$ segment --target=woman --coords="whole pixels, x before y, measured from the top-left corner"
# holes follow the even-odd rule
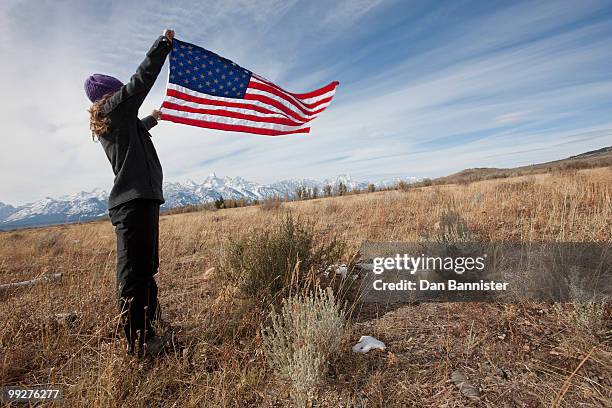
[[[85,80],[85,92],[93,104],[90,109],[90,126],[94,137],[98,138],[112,166],[115,178],[108,202],[109,214],[116,233],[117,243],[117,280],[118,302],[124,331],[128,344],[128,353],[132,354],[137,350],[139,356],[145,353],[153,355],[162,352],[164,348],[164,340],[154,332],[154,324],[159,318],[160,310],[157,300],[157,287],[154,277],[158,269],[158,242],[159,208],[164,201],[162,190],[162,168],[148,131],[158,123],[159,110],[141,120],[137,118],[138,110],[152,87],[172,47],[174,30],[165,30],[162,36],[157,39],[128,83],[124,85],[117,79],[106,75],[94,74]]]

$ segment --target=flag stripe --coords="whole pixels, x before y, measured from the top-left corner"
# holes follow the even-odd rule
[[[276,113],[275,111],[265,108],[259,104],[235,102],[229,102],[233,99],[228,98],[208,97],[197,96],[194,94],[204,95],[206,94],[200,94],[194,91],[186,92],[179,91],[175,89],[171,89],[172,84],[168,84],[167,95],[187,101],[205,105],[220,106],[232,107],[246,109],[250,109],[257,112],[264,113]]]
[[[308,99],[322,95],[331,91],[335,91],[335,90],[339,84],[338,80],[331,83],[323,87],[313,91],[306,93],[296,94],[298,93],[291,93],[287,91],[282,90],[288,93],[295,97],[303,100]],[[253,78],[257,80],[267,84],[271,86],[277,87],[278,89],[283,90],[282,89],[270,81],[258,75],[253,74]]]
[[[257,115],[257,116],[292,120],[286,115],[276,112],[272,113],[264,113],[256,111],[250,109],[240,108],[228,106],[221,106],[209,105],[193,102],[186,101],[182,99],[170,96],[166,96],[165,101],[174,104],[178,106],[185,106],[189,108],[202,109],[221,109],[229,111],[243,114],[248,115]]]
[[[222,109],[208,109],[198,108],[182,105],[175,104],[168,101],[163,101],[162,107],[172,110],[209,115],[215,115],[238,119],[242,119],[259,122],[271,123],[294,126],[299,126],[303,124],[298,122],[293,121],[284,117],[254,115]]]
[[[309,133],[311,127],[302,128],[288,131],[284,131],[248,126],[232,124],[228,124],[211,121],[206,121],[176,116],[170,114],[162,113],[160,119],[189,125],[212,129],[230,131],[250,133],[271,136],[278,136],[299,133]]]
[[[288,119],[302,123],[306,123],[315,118],[319,114],[305,117],[299,115],[293,111],[284,107],[280,104],[276,103],[277,106],[273,106],[268,103],[257,100],[253,100],[248,102],[234,102],[237,101],[244,101],[244,99],[213,97],[170,83],[167,90],[167,97],[171,97],[194,103],[200,105],[207,105],[213,107],[227,107],[250,110],[258,114],[273,114],[282,116]],[[172,102],[182,105],[186,105],[175,100]],[[267,95],[265,92],[263,95]]]
[[[282,112],[292,116],[295,120],[305,121],[315,117],[325,109],[324,107],[311,113],[305,113],[306,118],[299,112],[297,112],[293,109],[297,106],[288,102],[281,98],[263,91],[253,90],[248,90],[243,99],[247,100],[258,101],[275,108]]]
[[[249,89],[256,89],[269,92],[274,95],[278,96],[295,105],[302,110],[303,113],[308,113],[324,103],[331,101],[333,94],[316,102],[312,103],[306,103],[296,98],[284,91],[272,86],[253,80],[249,84]]]
[[[166,113],[170,115],[186,118],[204,121],[215,121],[230,125],[239,124],[243,124],[246,126],[257,127],[274,130],[285,131],[291,131],[308,126],[304,124],[296,125],[290,125],[253,121],[245,119],[237,119],[225,116],[196,113],[164,108],[162,113]]]
[[[169,82],[167,92],[168,95],[195,102],[219,106],[230,106],[248,109],[250,108],[262,113],[277,113],[288,117],[293,116],[296,120],[305,121],[314,119],[319,112],[315,115],[307,115],[304,117],[297,112],[286,113],[281,110],[261,101],[253,100],[247,102],[243,99],[218,97],[198,92]],[[264,91],[252,90],[252,94],[270,95]],[[328,102],[320,107],[327,107],[331,103]]]

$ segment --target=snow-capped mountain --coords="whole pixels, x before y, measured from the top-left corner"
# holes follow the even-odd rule
[[[16,208],[10,205],[5,204],[1,202],[0,203],[0,220],[2,220],[6,218],[18,210]]]
[[[174,182],[164,183],[164,196],[166,201],[162,207],[162,210],[188,205],[194,205],[212,202],[220,198],[227,199],[243,199],[248,201],[259,200],[275,197],[293,199],[297,188],[304,188],[311,190],[316,187],[321,195],[325,186],[330,185],[333,191],[337,191],[340,183],[344,184],[348,191],[367,188],[369,183],[355,180],[347,175],[341,175],[327,180],[303,179],[284,180],[268,185],[264,185],[249,181],[239,177],[218,177],[213,173],[200,183],[189,180],[184,183]],[[0,229],[9,229],[25,227],[84,221],[101,217],[107,215],[107,201],[108,193],[100,188],[89,192],[82,192],[57,198],[46,198],[17,207],[6,204],[0,202]]]
[[[385,179],[374,183],[377,187],[384,188],[388,188],[392,187],[397,186],[397,184],[403,181],[403,182],[408,183],[414,183],[419,181],[422,180],[416,177],[395,177],[393,178]]]
[[[322,194],[323,188],[328,185],[331,186],[334,191],[336,191],[341,182],[346,186],[348,191],[367,188],[368,184],[367,182],[359,181],[354,180],[350,175],[340,175],[334,178],[322,180],[309,179],[289,180],[285,180],[274,183],[270,185],[272,188],[289,193],[289,197],[292,198],[295,192],[300,186],[311,190],[316,187],[321,195]]]
[[[75,194],[60,197],[56,199],[47,197],[43,199],[16,208],[11,213],[4,217],[0,218],[0,229],[74,222],[81,221],[99,217],[106,214],[106,209],[107,193],[103,190],[97,189],[90,192],[82,192]]]

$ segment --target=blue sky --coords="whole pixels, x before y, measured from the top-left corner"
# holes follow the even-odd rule
[[[314,122],[311,134],[276,138],[207,130],[163,122],[152,131],[167,181],[201,180],[214,170],[218,175],[237,176],[264,183],[299,177],[324,178],[346,172],[359,179],[377,180],[399,176],[435,177],[470,167],[507,167],[551,160],[612,144],[612,1],[339,1],[181,1],[177,2],[51,1],[6,1],[0,5],[0,50],[4,56],[0,71],[5,80],[0,117],[4,131],[0,160],[1,172],[0,201],[14,204],[112,185],[113,174],[100,145],[92,142],[88,128],[87,100],[82,89],[83,79],[92,72],[103,72],[127,80],[164,27],[174,28],[178,38],[201,45],[228,58],[294,92],[304,92],[338,79],[341,84],[331,106]],[[141,110],[142,117],[162,102],[167,66]]]

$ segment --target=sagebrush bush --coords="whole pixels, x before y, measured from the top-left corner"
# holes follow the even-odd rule
[[[273,199],[268,199],[264,201],[260,204],[260,209],[264,211],[273,211],[278,210],[280,209],[282,205],[282,201],[281,200],[276,198],[271,198]]]
[[[421,239],[423,240],[435,242],[442,244],[451,245],[455,243],[478,241],[478,235],[472,231],[471,231],[466,220],[458,212],[454,210],[452,205],[448,205],[445,211],[440,216],[439,220],[434,224],[432,228],[424,230],[421,234]]]
[[[572,301],[572,307],[573,311],[572,316],[572,321],[578,329],[584,332],[598,335],[601,331],[606,329],[606,311],[609,307],[609,303],[603,300],[592,300],[590,301]]]
[[[610,303],[608,299],[594,296],[584,289],[584,280],[571,275],[569,281],[569,292],[572,308],[570,316],[570,322],[579,330],[585,333],[596,335],[606,329],[609,324],[607,313],[610,307]]]
[[[439,228],[437,232],[436,239],[438,242],[445,243],[449,243],[469,241],[472,237],[472,234],[464,218],[456,212],[449,209],[442,215],[438,224]]]
[[[326,291],[320,288],[309,295],[298,295],[283,299],[280,314],[273,309],[271,313],[271,326],[262,331],[263,344],[267,359],[269,365],[280,379],[290,383],[290,394],[296,406],[304,406],[315,397],[317,387],[323,379],[326,372],[330,356],[338,352],[346,329],[345,320],[345,313],[341,306],[337,303],[331,289],[327,287]]]
[[[59,231],[51,231],[46,233],[36,242],[35,247],[37,251],[42,253],[44,252],[49,253],[54,255],[61,251],[65,239],[63,234]]]
[[[315,245],[314,236],[315,232],[311,225],[291,215],[287,215],[270,228],[231,240],[225,245],[221,268],[229,278],[238,284],[242,291],[251,296],[266,300],[292,289],[299,289],[308,279],[313,279],[311,272],[320,270],[338,261],[344,250],[344,245],[333,237],[326,243]]]

